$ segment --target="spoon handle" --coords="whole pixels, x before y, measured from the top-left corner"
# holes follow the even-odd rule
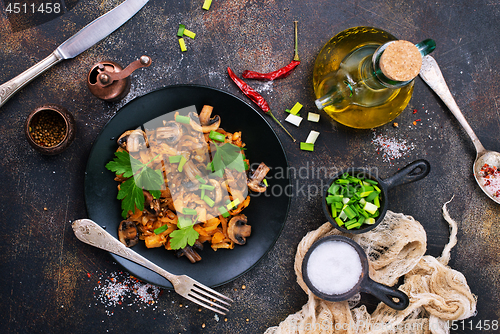
[[[422,67],[420,73],[421,77],[429,86],[442,100],[450,110],[470,137],[475,147],[478,156],[483,155],[486,151],[476,135],[466,120],[455,101],[448,87],[437,63],[433,57],[426,55],[422,61]]]

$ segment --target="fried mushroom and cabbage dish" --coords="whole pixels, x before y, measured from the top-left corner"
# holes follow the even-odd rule
[[[199,115],[193,110],[185,115],[175,112],[173,120],[162,119],[160,124],[152,128],[147,128],[147,124],[141,128],[124,132],[117,140],[119,147],[115,153],[115,159],[107,164],[106,168],[116,173],[115,180],[119,182],[118,198],[122,201],[122,215],[124,219],[119,225],[118,234],[120,241],[130,248],[143,239],[147,248],[164,247],[168,250],[174,250],[178,257],[185,256],[193,263],[202,260],[197,250],[202,250],[206,243],[214,250],[221,248],[232,249],[237,245],[244,245],[251,234],[251,226],[242,212],[250,203],[249,190],[253,192],[266,192],[265,177],[269,169],[263,162],[254,170],[249,169],[249,162],[244,153],[245,147],[241,132],[229,133],[220,127],[221,119],[218,115],[212,116],[213,107],[205,105]]]

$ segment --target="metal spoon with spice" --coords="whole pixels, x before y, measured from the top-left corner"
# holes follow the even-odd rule
[[[494,151],[486,150],[480,142],[478,138],[466,120],[455,101],[447,85],[436,61],[428,55],[423,58],[422,67],[420,73],[421,77],[429,86],[442,100],[448,107],[472,140],[476,150],[476,157],[473,168],[474,176],[481,189],[494,201],[500,205],[500,180],[496,180],[498,185],[498,189],[492,189],[489,185],[492,183],[490,178],[499,177],[494,173],[485,173],[485,166],[489,167],[500,167],[500,153]]]

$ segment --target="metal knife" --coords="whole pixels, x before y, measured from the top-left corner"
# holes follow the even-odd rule
[[[32,80],[45,71],[62,60],[76,57],[78,55],[106,37],[126,22],[138,12],[149,0],[126,0],[118,6],[93,21],[63,43],[53,52],[47,57],[27,70],[0,86],[0,107],[11,97]]]

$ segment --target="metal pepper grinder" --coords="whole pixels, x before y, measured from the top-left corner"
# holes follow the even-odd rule
[[[117,62],[109,61],[103,61],[94,65],[88,74],[87,85],[93,95],[103,100],[111,102],[118,101],[124,98],[128,93],[131,85],[129,76],[137,69],[150,66],[151,62],[151,58],[144,55],[137,60],[128,65],[124,70]]]

